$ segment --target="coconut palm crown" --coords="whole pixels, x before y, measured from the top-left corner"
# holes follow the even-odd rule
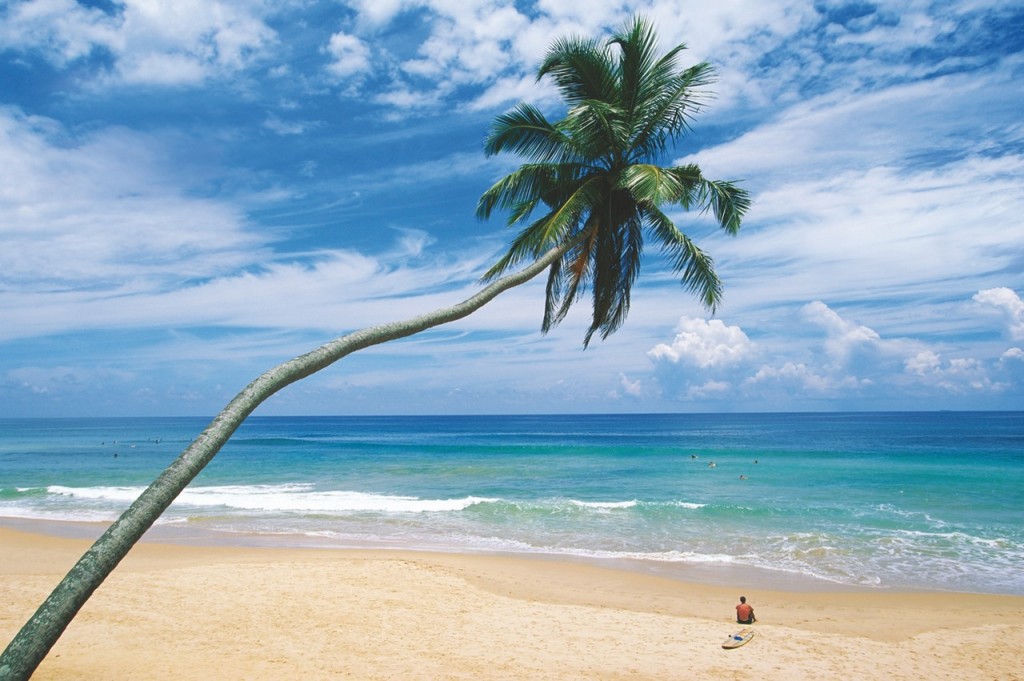
[[[488,156],[509,150],[529,160],[484,193],[477,206],[478,217],[488,218],[495,209],[508,210],[509,224],[526,223],[506,254],[484,275],[490,281],[523,260],[532,260],[559,244],[567,246],[562,257],[553,263],[548,274],[542,330],[546,331],[564,319],[571,306],[590,288],[593,296],[593,318],[584,340],[585,348],[597,331],[603,339],[621,327],[629,310],[631,288],[640,270],[645,234],[659,244],[686,288],[714,313],[721,301],[722,287],[711,260],[662,210],[670,205],[712,213],[719,226],[730,235],[737,234],[751,198],[732,182],[706,180],[697,164],[665,167],[657,164],[685,134],[705,97],[699,90],[713,81],[713,68],[706,61],[684,69],[678,64],[684,43],[658,56],[656,35],[649,21],[636,17],[604,43],[579,36],[554,41],[538,71],[537,80],[551,76],[569,110],[562,120],[551,123],[538,108],[523,102],[496,120],[484,146]],[[530,220],[539,207],[542,217]]]

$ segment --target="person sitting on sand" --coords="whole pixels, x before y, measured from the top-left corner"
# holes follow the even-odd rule
[[[740,603],[736,606],[737,622],[741,624],[751,624],[757,621],[756,620],[753,607],[746,603],[746,599],[745,596],[740,596]]]

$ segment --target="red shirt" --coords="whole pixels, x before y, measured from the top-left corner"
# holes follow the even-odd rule
[[[753,613],[753,607],[746,603],[741,603],[736,606],[737,616],[737,621],[746,621],[750,619]]]

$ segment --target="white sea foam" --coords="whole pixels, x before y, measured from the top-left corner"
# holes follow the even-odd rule
[[[476,504],[497,501],[493,499],[472,496],[448,499],[424,499],[411,496],[381,495],[350,491],[316,491],[312,484],[285,484],[276,485],[212,486],[186,488],[174,502],[174,507],[223,508],[247,511],[313,513],[349,513],[356,512],[411,513],[459,511]],[[95,487],[75,488],[52,486],[47,489],[52,494],[76,498],[114,502],[132,502],[144,490],[140,487]]]
[[[970,531],[942,529],[933,524],[907,528],[863,526],[857,534],[839,536],[828,529],[752,535],[723,526],[713,538],[688,533],[691,525],[683,524],[671,535],[622,534],[621,527],[645,527],[648,515],[624,512],[630,509],[680,509],[679,518],[689,517],[702,524],[708,521],[690,512],[706,505],[679,501],[586,501],[568,498],[499,499],[467,495],[436,499],[338,490],[323,490],[309,484],[199,486],[187,489],[158,523],[165,525],[192,525],[203,530],[321,538],[336,546],[418,547],[426,550],[495,551],[571,556],[580,558],[716,566],[749,566],[843,584],[884,586],[899,582],[890,575],[913,575],[904,582],[969,591],[981,580],[1013,593],[1021,589],[1016,567],[1024,557],[1024,550],[1014,538],[997,536],[979,537]],[[24,498],[0,502],[0,515],[12,518],[111,522],[143,491],[143,487],[121,486],[73,487],[56,485],[46,488],[17,488]],[[475,506],[487,509],[485,513],[460,513]],[[578,509],[578,514],[557,513],[568,508]]]
[[[47,492],[54,495],[87,499],[126,502],[132,502],[144,491],[145,487],[90,487],[74,488],[57,485],[47,486]]]

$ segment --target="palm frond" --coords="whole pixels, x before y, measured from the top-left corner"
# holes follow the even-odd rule
[[[708,205],[722,229],[731,235],[737,234],[741,226],[742,220],[751,204],[751,197],[749,192],[739,187],[733,181],[717,181],[705,180],[702,193]]]
[[[484,149],[487,156],[492,156],[507,150],[538,162],[547,162],[565,158],[571,155],[572,147],[572,139],[566,136],[559,127],[549,122],[545,116],[536,107],[521,102],[510,111],[497,117],[492,125],[491,131],[485,141]]]
[[[671,175],[686,189],[676,202],[687,210],[698,209],[702,212],[711,212],[722,229],[731,235],[735,235],[740,228],[743,218],[751,205],[751,195],[732,181],[714,181],[706,179],[697,165],[691,165],[665,168],[665,172]]]
[[[633,116],[638,101],[642,101],[647,82],[650,78],[657,47],[657,38],[652,25],[644,17],[636,16],[609,40],[609,44],[619,47],[619,58],[617,64],[617,74],[621,107]]]
[[[480,197],[476,211],[478,218],[487,219],[496,208],[513,211],[508,224],[526,219],[536,204],[543,201],[552,205],[558,202],[556,194],[570,193],[578,178],[582,177],[584,169],[576,164],[525,164],[499,180]]]
[[[636,158],[648,158],[664,153],[669,142],[688,132],[691,121],[709,95],[702,93],[700,89],[714,82],[714,68],[707,62],[702,62],[687,69],[681,73],[667,77],[654,79],[661,85],[651,90],[643,100],[643,109],[636,114],[637,128],[633,138],[633,150]],[[660,73],[661,68],[668,69],[667,65],[654,70]]]
[[[685,209],[690,210],[698,201],[699,190],[705,179],[701,170],[697,164],[689,164],[684,166],[672,166],[663,168],[664,172],[672,176],[679,185],[685,188],[685,192],[680,197],[677,202]]]
[[[613,104],[596,100],[586,100],[568,112],[563,123],[563,131],[572,138],[574,148],[591,163],[610,156],[617,157],[628,147],[630,130],[626,124],[622,110]]]
[[[565,102],[571,107],[587,99],[614,102],[614,77],[610,57],[606,49],[593,39],[574,37],[557,39],[552,45],[538,70],[537,77],[538,82],[545,76],[550,76],[560,91]]]
[[[583,218],[593,204],[596,197],[600,195],[600,183],[592,178],[584,182],[563,201],[549,212],[522,230],[513,241],[507,253],[482,276],[485,281],[491,280],[527,257],[536,257],[553,246],[572,237],[576,233]]]
[[[633,164],[623,170],[619,177],[620,186],[631,193],[637,203],[644,204],[661,205],[665,203],[678,203],[687,191],[687,185],[683,184],[677,176],[661,166],[650,164]]]
[[[546,333],[565,318],[572,306],[581,296],[586,283],[590,278],[592,255],[596,242],[597,231],[596,224],[589,219],[583,230],[584,238],[562,257],[557,275],[553,271],[549,277],[545,301],[545,310],[542,325],[542,332]]]
[[[592,290],[593,300],[592,321],[584,339],[584,347],[588,346],[594,334],[598,331],[603,340],[624,324],[630,305],[632,287],[639,273],[643,251],[642,224],[639,215],[633,211],[633,215],[624,218],[616,216],[616,229],[600,229],[593,261]]]
[[[647,207],[643,212],[651,231],[660,243],[662,248],[672,259],[673,270],[680,275],[680,282],[687,291],[694,295],[713,313],[720,304],[723,290],[722,283],[716,273],[712,258],[703,252],[688,236],[681,232],[667,216],[657,208]]]
[[[562,298],[565,279],[562,273],[564,257],[555,261],[550,267],[545,289],[545,307],[541,327],[542,333],[546,333],[554,326],[561,321],[556,310]]]

